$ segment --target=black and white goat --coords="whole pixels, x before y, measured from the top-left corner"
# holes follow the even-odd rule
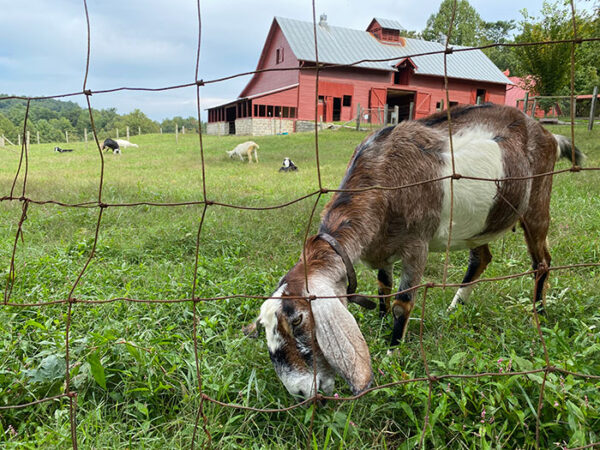
[[[73,152],[73,149],[65,149],[58,147],[60,146],[55,146],[54,149],[55,152],[63,153],[66,152]]]
[[[112,139],[108,138],[106,139],[105,139],[102,145],[102,150],[112,150],[114,154],[121,154],[119,143]]]
[[[392,291],[392,268],[395,261],[402,260],[402,273],[399,289],[391,308],[394,319],[391,346],[402,340],[415,301],[413,287],[420,284],[429,251],[445,251],[450,233],[450,179],[424,183],[453,174],[446,111],[415,121],[406,121],[371,134],[355,150],[339,188],[353,192],[337,192],[323,210],[319,233],[307,240],[304,255],[282,279],[272,297],[263,303],[257,320],[244,329],[251,334],[259,324],[265,327],[268,350],[277,374],[291,395],[310,398],[317,388],[331,394],[336,373],[342,376],[355,394],[365,391],[373,381],[369,350],[354,318],[347,309],[347,302],[370,303],[363,297],[353,295],[356,283],[353,265],[359,259],[378,271],[379,295],[389,295]],[[451,110],[455,171],[464,177],[453,179],[453,221],[450,244],[452,250],[470,249],[470,260],[463,283],[469,283],[479,278],[491,259],[488,243],[512,228],[517,222],[521,224],[534,269],[548,268],[551,260],[546,239],[550,220],[549,208],[553,176],[528,177],[552,172],[558,156],[570,157],[573,150],[578,165],[584,156],[564,138],[552,135],[535,121],[513,107],[486,105],[457,107]],[[535,303],[540,304],[547,274],[543,270],[535,281]],[[463,286],[456,293],[451,306],[468,299],[472,286]],[[389,301],[380,300],[381,312],[390,310]],[[498,182],[464,178],[505,179]],[[312,317],[306,298],[311,297]],[[313,353],[312,339],[313,332],[316,340]],[[365,189],[377,186],[384,189]]]
[[[279,169],[279,172],[285,172],[296,171],[299,169],[289,157],[285,157],[283,161],[282,165]]]

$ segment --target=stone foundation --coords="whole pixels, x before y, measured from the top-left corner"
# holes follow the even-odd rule
[[[228,122],[209,122],[211,123],[207,123],[207,134],[210,135],[215,135],[219,136],[228,134],[229,129],[229,125]]]

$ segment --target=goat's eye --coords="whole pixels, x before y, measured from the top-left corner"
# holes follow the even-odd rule
[[[292,321],[292,326],[296,327],[297,326],[302,322],[302,317],[301,315],[297,317]]]

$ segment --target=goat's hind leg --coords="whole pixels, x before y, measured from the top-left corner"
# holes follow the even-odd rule
[[[544,313],[545,301],[545,292],[547,285],[548,272],[551,262],[551,257],[547,240],[548,224],[544,224],[543,221],[532,226],[532,221],[521,224],[524,230],[525,238],[531,258],[533,270],[537,271],[535,275],[534,290],[534,306],[539,314]]]
[[[492,260],[492,256],[487,243],[483,245],[470,250],[469,262],[467,271],[462,281],[463,284],[472,282],[478,279]],[[453,311],[456,307],[458,303],[464,304],[468,299],[474,287],[473,285],[459,287],[450,305],[447,310],[449,312]]]

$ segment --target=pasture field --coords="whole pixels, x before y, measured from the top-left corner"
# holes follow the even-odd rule
[[[149,304],[127,302],[120,298],[168,300],[191,298],[197,234],[204,205],[107,207],[103,212],[95,255],[74,292],[75,299],[117,300],[100,304],[73,304],[69,347],[72,387],[77,393],[77,437],[80,448],[189,448],[200,404],[193,341],[193,309],[190,302]],[[312,436],[308,436],[313,408],[302,406],[288,412],[266,413],[232,409],[204,401],[196,442],[206,442],[205,426],[214,448],[345,448],[414,448],[421,437],[429,392],[428,384],[420,381],[377,390],[353,402],[328,402],[315,408]],[[530,276],[479,284],[468,303],[449,316],[445,312],[455,289],[428,290],[422,343],[433,375],[520,371],[545,367],[544,353],[531,315],[532,280]],[[316,195],[281,209],[256,211],[209,205],[200,236],[196,297],[270,296],[280,278],[297,261]],[[433,384],[425,448],[535,448],[537,408],[543,373],[466,379],[449,378]],[[246,339],[240,329],[256,317],[261,299],[226,299],[199,303],[198,352],[204,393],[220,401],[258,408],[283,408],[295,403],[274,374],[264,339]],[[260,145],[258,165],[227,159],[225,152],[246,139],[242,137],[204,137],[207,199],[251,208],[278,205],[318,190],[313,133],[251,138]],[[18,304],[65,300],[91,252],[99,208],[29,204],[15,258],[15,276],[10,301]],[[0,406],[23,404],[64,392],[66,304],[37,307],[0,306]],[[141,147],[124,149],[121,156],[105,154],[103,203],[202,201],[202,166],[197,135],[187,135],[176,146],[173,135],[148,135],[131,137]],[[600,376],[600,268],[586,267],[552,271],[542,326],[551,364],[570,371]],[[600,262],[600,172],[562,173],[555,178],[549,239],[554,266]],[[591,379],[549,372],[540,417],[541,448],[577,447],[600,441],[600,382]],[[74,143],[74,153],[53,153],[53,144],[30,146],[25,196],[71,204],[97,201],[101,161],[95,146]],[[0,445],[4,448],[70,448],[69,402],[64,398],[24,408],[0,410]],[[411,320],[406,342],[391,354],[387,352],[392,319],[350,305],[370,348],[376,385],[426,375],[419,342],[419,320]],[[367,133],[343,130],[321,132],[319,142],[321,173],[324,187],[337,188],[353,150]],[[484,276],[490,278],[528,271],[530,263],[521,229],[490,245],[494,258]],[[0,201],[0,271],[3,291],[10,278],[9,267],[23,203]],[[0,198],[9,195],[19,161],[19,150],[0,149]],[[576,143],[587,156],[586,167],[600,167],[600,132],[577,127]],[[451,253],[447,282],[460,282],[466,268],[467,252]],[[358,265],[358,292],[376,295],[376,273]],[[445,254],[431,254],[424,281],[441,282]],[[284,156],[290,156],[301,170],[295,173],[277,173]],[[334,391],[343,397],[351,393],[340,378]],[[419,318],[424,290],[420,290],[413,317]],[[21,195],[24,178],[22,170],[14,192]],[[570,136],[570,127],[553,127],[552,131]],[[330,196],[326,194],[319,200],[318,213]],[[556,168],[570,167],[563,159]],[[318,215],[310,228],[317,231]]]

